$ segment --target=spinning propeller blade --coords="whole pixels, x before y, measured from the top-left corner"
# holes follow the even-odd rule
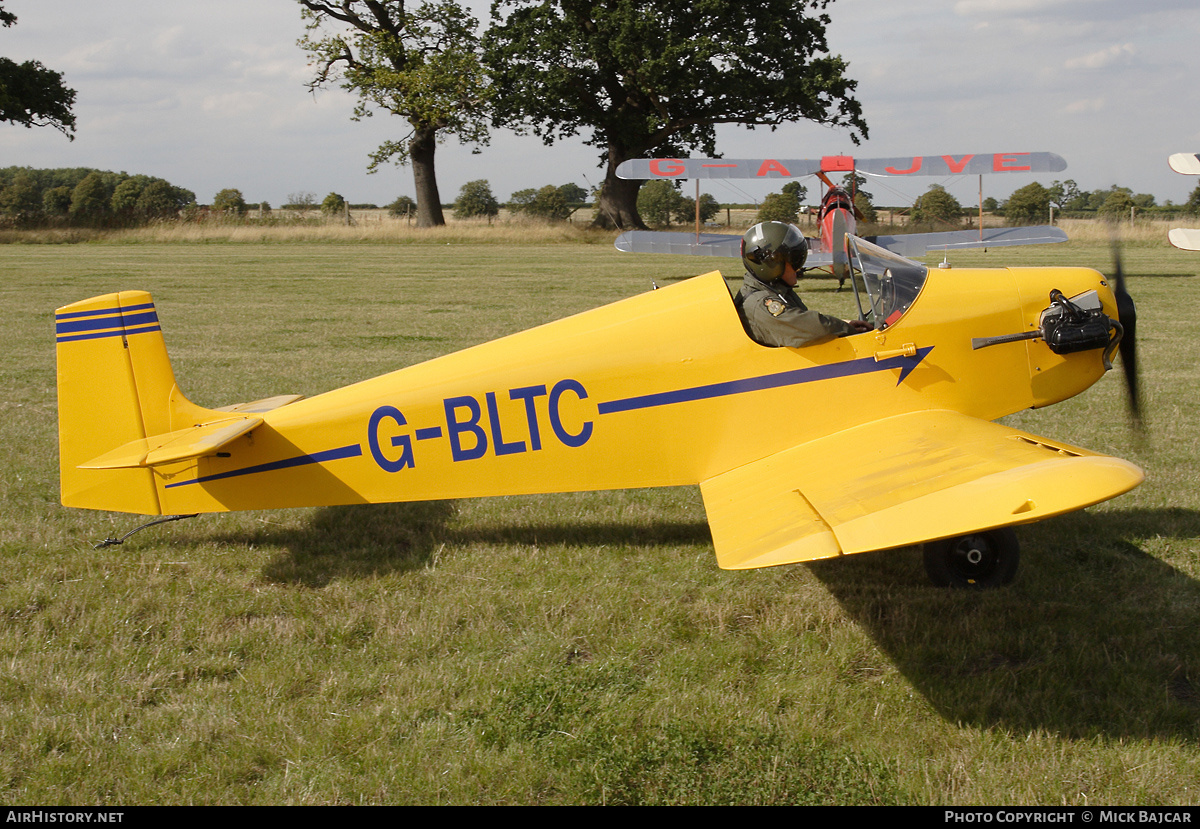
[[[828,242],[832,256],[832,274],[842,282],[851,276],[846,247],[846,224],[842,214],[839,210],[833,212],[830,238]]]
[[[1118,313],[1118,319],[1124,332],[1119,345],[1119,349],[1127,390],[1131,415],[1135,429],[1141,431],[1142,425],[1141,406],[1136,353],[1136,310],[1134,302],[1126,287],[1119,247],[1115,239],[1113,243],[1114,265],[1113,287]]]

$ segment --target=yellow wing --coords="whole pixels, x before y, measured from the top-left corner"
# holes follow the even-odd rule
[[[1048,440],[952,411],[922,411],[880,420],[808,442],[704,481],[701,488],[719,565],[726,569],[749,569],[910,545],[991,528],[1035,521],[1095,504],[1130,490],[1143,480],[1143,472],[1129,462]]]

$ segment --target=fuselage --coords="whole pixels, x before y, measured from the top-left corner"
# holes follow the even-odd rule
[[[1105,372],[1100,350],[1059,356],[1037,339],[972,350],[972,338],[1012,334],[1036,328],[1052,288],[1070,296],[1096,290],[1110,316],[1117,315],[1111,293],[1098,271],[1075,269],[934,269],[910,309],[885,330],[818,342],[801,348],[767,348],[748,339],[723,277],[713,273],[266,412],[262,425],[211,456],[156,468],[164,512],[181,513],[695,484],[815,438],[913,411],[944,409],[992,420],[1023,409],[1055,403],[1087,388]]]
[[[858,226],[851,195],[842,187],[832,187],[825,193],[818,211],[817,222],[819,233],[816,243],[823,252],[832,252],[833,240],[840,235],[835,223],[839,226],[842,233],[854,235]]]

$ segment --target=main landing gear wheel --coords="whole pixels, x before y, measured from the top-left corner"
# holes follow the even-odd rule
[[[999,587],[1011,583],[1015,576],[1019,561],[1019,544],[1013,529],[1005,527],[929,543],[924,546],[924,562],[927,573],[935,585],[945,587],[983,589]]]

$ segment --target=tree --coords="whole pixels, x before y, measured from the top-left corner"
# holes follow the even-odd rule
[[[195,195],[192,191],[176,187],[161,179],[152,179],[139,194],[135,204],[135,214],[143,221],[157,219],[168,219],[177,217],[181,210],[196,201]]]
[[[589,195],[586,189],[574,183],[570,183],[559,186],[558,190],[567,204],[578,205],[582,205],[586,203]]]
[[[606,174],[598,196],[597,224],[627,228],[645,226],[637,206],[640,182],[617,178],[617,165],[628,159],[652,155],[671,158],[692,151],[716,155],[716,125],[731,123],[772,128],[803,119],[851,129],[855,143],[868,133],[859,102],[850,95],[857,84],[844,76],[847,65],[840,57],[829,55],[824,33],[830,18],[821,12],[831,0],[767,0],[750,4],[733,0],[661,0],[651,6],[632,0],[495,0],[492,9],[493,26],[484,37],[484,59],[494,77],[494,123],[530,130],[548,144],[586,132],[586,143],[598,148]]]
[[[671,217],[678,212],[683,202],[683,198],[672,182],[665,180],[656,180],[645,183],[638,194],[636,204],[637,212],[649,225],[659,227],[670,225]]]
[[[682,196],[675,212],[675,218],[678,223],[685,224],[694,222],[696,218],[696,199]],[[712,194],[702,193],[699,200],[699,219],[702,223],[707,222],[716,216],[720,209],[720,205]]]
[[[572,211],[562,193],[560,188],[549,184],[536,190],[526,189],[512,194],[510,201],[510,209],[517,213],[523,213],[529,216],[549,221],[563,221],[571,215]]]
[[[780,193],[771,193],[765,197],[755,218],[755,222],[776,221],[790,223],[795,223],[798,218],[799,205],[794,199]]]
[[[1087,209],[1099,211],[1115,195],[1124,195],[1132,198],[1133,193],[1131,189],[1114,185],[1106,189],[1093,191],[1087,195]]]
[[[962,220],[962,208],[960,203],[940,185],[935,184],[930,186],[929,190],[918,198],[914,204],[910,214],[913,223],[919,225],[930,225],[945,224],[960,225]]]
[[[106,184],[104,176],[98,172],[93,171],[78,182],[72,191],[69,213],[73,221],[89,224],[98,224],[106,220],[110,214],[111,192]]]
[[[874,224],[877,220],[877,213],[871,201],[868,193],[860,191],[853,196],[853,202],[858,212],[861,216],[861,220],[868,224]]]
[[[802,199],[807,194],[807,188],[798,182],[793,181],[784,185],[779,193],[767,194],[755,218],[755,222],[774,221],[793,223],[797,221]]]
[[[1187,201],[1183,206],[1186,212],[1191,213],[1200,213],[1200,185],[1192,191]]]
[[[240,189],[226,188],[218,192],[214,197],[211,209],[216,212],[239,216],[243,215],[248,208]]]
[[[43,200],[41,192],[35,180],[28,172],[23,171],[18,173],[11,183],[0,191],[0,213],[20,224],[28,224],[40,218],[43,210]]]
[[[1013,226],[1048,221],[1049,206],[1051,199],[1051,192],[1036,181],[1013,192],[1003,206],[1006,223]]]
[[[188,204],[195,201],[195,195],[190,191],[173,186],[164,180],[143,175],[135,175],[124,178],[114,187],[111,203],[112,212],[123,221],[135,223],[174,217]]]
[[[143,191],[150,181],[148,176],[136,175],[127,178],[120,182],[114,189],[111,201],[111,207],[118,216],[132,218],[136,208],[137,201]]]
[[[1061,210],[1080,210],[1087,209],[1087,201],[1090,194],[1080,190],[1076,182],[1070,179],[1060,182],[1054,180],[1048,189],[1050,201],[1058,205]]]
[[[475,180],[463,185],[454,204],[454,214],[456,218],[462,219],[478,217],[485,217],[491,219],[499,214],[500,204],[492,193],[489,182],[485,180]]]
[[[797,181],[790,181],[781,188],[781,192],[786,196],[795,201],[798,210],[801,203],[807,194],[807,187]]]
[[[71,188],[64,185],[43,190],[43,210],[46,215],[56,217],[62,217],[68,215],[71,203]]]
[[[416,202],[410,196],[401,195],[387,207],[390,216],[397,217],[406,217],[415,215],[417,208]]]
[[[76,92],[63,84],[63,74],[46,68],[39,61],[29,61],[19,64],[7,58],[0,58],[0,122],[7,122],[31,128],[35,126],[52,126],[73,141],[76,121],[71,109],[75,102]],[[16,16],[3,10],[0,3],[0,26],[10,27],[16,23]]]
[[[1129,192],[1120,188],[1113,188],[1103,203],[1098,209],[1098,215],[1110,219],[1120,219],[1130,215],[1132,209],[1135,205],[1134,199]]]
[[[301,191],[287,195],[288,203],[284,206],[287,208],[298,210],[303,216],[316,205],[316,195],[310,191]]]
[[[308,32],[299,42],[318,68],[309,88],[316,89],[338,79],[342,88],[357,93],[358,101],[353,118],[358,121],[380,110],[405,118],[411,131],[401,140],[384,142],[371,156],[370,172],[389,161],[412,165],[417,201],[417,226],[444,225],[434,165],[436,144],[447,135],[456,135],[462,143],[486,144],[488,131],[483,115],[490,91],[477,54],[477,20],[453,0],[426,0],[416,5],[402,0],[299,0]]]
[[[347,206],[345,198],[335,192],[330,192],[321,203],[321,212],[329,216],[339,216],[345,213]]]

